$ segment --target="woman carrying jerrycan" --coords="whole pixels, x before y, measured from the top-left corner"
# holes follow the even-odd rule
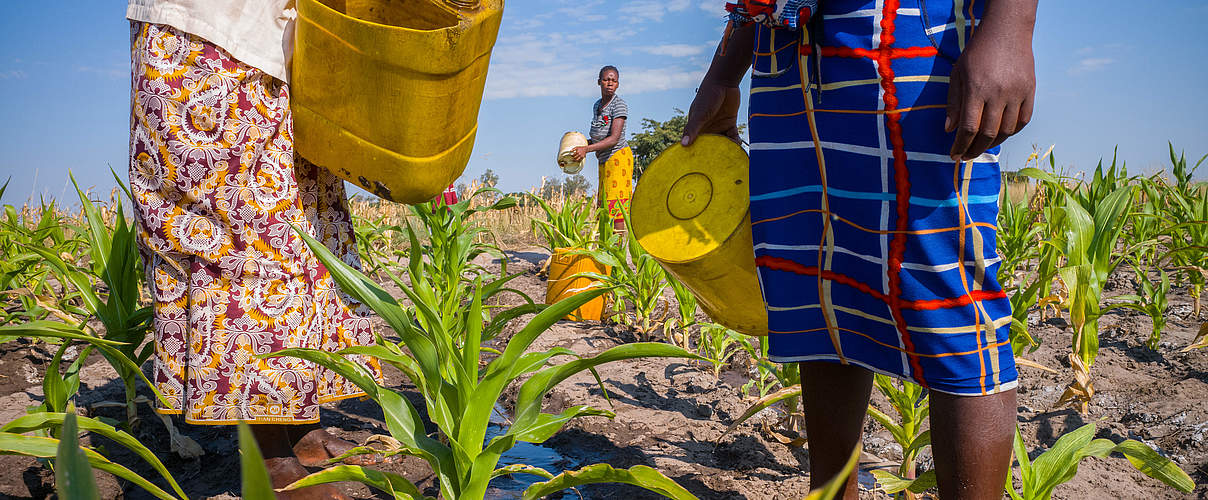
[[[735,115],[741,78],[750,68],[750,214],[757,269],[766,304],[771,358],[781,363],[800,362],[812,481],[819,485],[839,473],[860,439],[874,371],[914,382],[930,390],[932,442],[940,494],[944,499],[998,499],[1009,469],[1016,412],[1016,371],[1008,339],[1010,303],[997,282],[996,231],[999,186],[998,145],[1024,127],[1031,117],[1035,82],[1031,44],[1037,1],[885,0],[745,0],[727,5],[729,23],[690,109],[682,145],[690,146],[701,133],[721,133],[738,140]],[[843,498],[857,499],[856,476],[848,477]]]

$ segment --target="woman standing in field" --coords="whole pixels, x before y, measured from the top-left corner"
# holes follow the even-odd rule
[[[1031,45],[1037,0],[968,2],[960,0],[745,0],[728,6],[731,22],[691,106],[683,142],[687,146],[703,131],[737,136],[734,112],[740,79],[750,67],[750,211],[757,266],[768,313],[770,357],[777,362],[800,362],[812,480],[817,486],[838,474],[852,450],[859,445],[874,371],[908,380],[929,389],[932,445],[940,493],[943,498],[999,499],[1009,467],[1016,410],[1016,372],[1008,338],[1011,305],[997,282],[996,221],[1000,177],[996,147],[1027,124],[1032,111],[1034,72]],[[855,474],[848,477],[844,498],[858,498]]]
[[[615,93],[619,85],[619,73],[616,67],[609,65],[599,70],[598,82],[602,97],[593,104],[593,116],[589,131],[589,145],[576,147],[574,151],[575,161],[582,161],[588,152],[595,152],[598,160],[599,183],[598,196],[602,206],[607,208],[617,230],[623,231],[625,227],[623,211],[627,210],[632,191],[632,178],[634,162],[632,151],[625,138],[625,124],[628,113],[627,103]]]
[[[239,1],[131,0],[126,13],[131,23],[132,89],[130,179],[139,231],[139,240],[154,303],[154,383],[171,404],[157,408],[160,413],[179,414],[189,423],[208,426],[250,422],[276,489],[308,474],[304,466],[317,466],[353,447],[318,427],[320,404],[362,395],[361,390],[333,372],[297,358],[258,358],[290,346],[333,350],[374,343],[370,321],[355,310],[361,307],[339,291],[332,278],[295,232],[294,226],[317,238],[347,263],[359,261],[342,179],[294,154],[287,68],[292,46],[293,0]],[[346,498],[331,486],[316,486],[279,495],[291,499]],[[375,359],[355,357],[361,363],[380,376]]]

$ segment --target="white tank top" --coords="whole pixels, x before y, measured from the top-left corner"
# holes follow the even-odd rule
[[[126,16],[129,20],[168,25],[190,34],[198,36],[220,47],[238,60],[285,82],[289,82],[289,63],[292,56],[294,22],[296,17],[295,0],[129,0]]]

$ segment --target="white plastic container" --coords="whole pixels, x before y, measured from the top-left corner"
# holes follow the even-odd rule
[[[564,173],[569,174],[575,174],[581,171],[584,166],[584,160],[575,161],[573,151],[575,147],[588,145],[587,139],[581,132],[571,131],[565,133],[561,139],[557,157],[557,163]]]

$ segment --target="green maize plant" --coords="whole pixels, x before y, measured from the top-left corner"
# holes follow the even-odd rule
[[[1028,314],[1033,307],[1038,307],[1042,310],[1049,305],[1060,303],[1060,298],[1054,295],[1044,297],[1040,296],[1041,290],[1050,284],[1054,274],[1039,275],[1029,283],[1022,280],[1016,282],[1014,292],[1009,297],[1012,309],[1011,325],[1009,335],[1014,354],[1018,358],[1026,352],[1033,352],[1039,348],[1040,342],[1030,335],[1028,324]]]
[[[1172,172],[1175,182],[1174,188],[1176,193],[1185,199],[1193,197],[1203,192],[1205,187],[1202,183],[1198,183],[1193,180],[1194,174],[1205,161],[1208,160],[1208,153],[1201,157],[1190,169],[1184,153],[1180,153],[1177,158],[1172,143],[1168,142],[1169,153],[1172,166]]]
[[[482,291],[484,303],[502,293],[513,293],[525,301],[524,308],[513,311],[506,319],[540,310],[540,306],[520,291],[506,287],[506,284],[524,273],[507,274],[507,260],[498,246],[478,241],[492,236],[490,232],[474,223],[472,217],[483,212],[503,210],[516,206],[517,202],[513,197],[500,196],[490,205],[478,208],[472,206],[474,199],[480,197],[493,198],[501,192],[493,188],[482,188],[457,204],[447,205],[436,203],[411,205],[410,210],[421,224],[413,226],[407,221],[405,230],[410,242],[409,274],[414,290],[433,306],[438,313],[434,318],[448,323],[441,329],[451,332],[459,332],[454,326],[462,321],[460,316],[467,313],[464,307],[465,299],[471,295],[471,288],[478,277],[486,278]],[[485,268],[471,262],[478,256],[483,254],[498,258],[501,264],[501,277],[492,280]],[[503,328],[501,324],[486,331],[488,339]],[[391,270],[386,273],[403,289],[404,285]],[[419,320],[427,328],[435,328],[425,323],[431,319],[420,316]],[[484,308],[479,314],[489,320],[489,315]]]
[[[1190,294],[1193,299],[1193,317],[1199,318],[1202,308],[1203,291],[1208,280],[1208,189],[1204,189],[1201,193],[1191,198],[1176,198],[1185,208],[1180,222],[1171,229],[1180,237],[1171,241],[1174,246],[1168,254],[1170,261],[1184,276],[1190,287]]]
[[[591,199],[586,198],[574,199],[567,199],[560,208],[555,208],[546,200],[530,193],[528,196],[540,206],[545,214],[547,220],[531,219],[531,225],[533,230],[544,244],[544,248],[552,254],[562,249],[586,249],[595,242],[595,230],[594,223],[599,210]]]
[[[746,339],[740,334],[724,326],[714,323],[709,323],[701,326],[698,346],[698,351],[702,358],[712,364],[712,370],[715,377],[719,379],[721,370],[725,368],[734,355],[742,351]]]
[[[999,272],[999,276],[1004,288],[1008,288],[1017,284],[1019,271],[1024,270],[1027,262],[1039,257],[1041,226],[1036,223],[1037,214],[1031,210],[1027,201],[1014,202],[1003,201],[998,220],[999,229],[997,242],[1002,261]]]
[[[1033,351],[1039,347],[1039,342],[1029,334],[1027,317],[1032,307],[1045,305],[1054,301],[1045,297],[1042,301],[1041,290],[1048,287],[1055,273],[1040,275],[1030,283],[1025,280],[1030,273],[1026,267],[1031,260],[1041,260],[1043,245],[1039,244],[1045,227],[1037,222],[1039,213],[1033,210],[1028,201],[1013,202],[1004,200],[999,215],[998,249],[1003,261],[998,273],[1005,289],[1014,288],[1015,292],[1009,297],[1012,307],[1010,338],[1013,349],[1018,357],[1026,349]]]
[[[1076,475],[1078,466],[1082,459],[1092,456],[1106,458],[1117,452],[1141,472],[1185,493],[1190,493],[1196,485],[1187,474],[1175,464],[1144,443],[1130,439],[1117,443],[1104,438],[1094,439],[1095,424],[1087,424],[1075,430],[1062,435],[1050,449],[1031,460],[1021,434],[1017,427],[1014,442],[1014,458],[1017,463],[1020,488],[1016,488],[1011,474],[1007,476],[1005,490],[1012,500],[1050,500],[1055,487],[1069,481]]]
[[[1124,302],[1110,305],[1103,310],[1106,311],[1117,308],[1126,308],[1135,310],[1150,316],[1152,323],[1152,332],[1145,344],[1150,350],[1156,350],[1159,344],[1162,331],[1165,327],[1167,314],[1169,307],[1167,296],[1170,288],[1169,276],[1165,270],[1160,270],[1160,281],[1156,286],[1148,278],[1142,268],[1134,266],[1142,292],[1138,295],[1122,295],[1113,298]]]
[[[778,369],[787,366],[771,362],[768,358],[768,348],[766,336],[747,338],[742,346],[747,353],[751,361],[750,380],[740,388],[744,398],[755,393],[759,399],[765,396],[771,391],[776,388],[779,382],[778,375]]]
[[[401,228],[396,225],[391,226],[386,223],[384,216],[376,219],[371,219],[353,215],[352,219],[358,252],[361,257],[366,274],[376,277],[381,275],[383,267],[394,264],[401,253],[392,245],[391,230],[401,232]]]
[[[55,481],[56,491],[59,497],[64,499],[99,500],[99,491],[85,451],[79,445],[78,429],[74,407],[66,416],[63,427],[63,436],[58,445],[55,461],[56,467]]]
[[[282,350],[268,356],[292,356],[312,361],[335,371],[365,391],[383,409],[385,424],[399,448],[386,452],[416,456],[426,461],[438,479],[441,495],[447,499],[483,499],[491,478],[512,474],[533,474],[548,480],[528,487],[523,498],[538,498],[571,486],[593,482],[629,482],[672,498],[694,498],[691,494],[654,470],[641,466],[622,471],[600,464],[557,475],[522,463],[499,468],[500,456],[519,442],[542,443],[573,418],[590,415],[613,416],[612,412],[576,404],[559,414],[541,413],[543,397],[564,379],[607,362],[643,357],[678,357],[697,359],[697,355],[664,343],[636,343],[617,346],[591,357],[580,357],[564,347],[526,353],[535,340],[557,320],[608,290],[604,288],[590,289],[545,308],[520,329],[501,351],[484,346],[483,285],[479,276],[469,290],[470,301],[455,322],[441,317],[435,284],[421,278],[423,256],[414,244],[409,268],[411,284],[397,282],[415,310],[407,309],[371,280],[333,255],[322,243],[300,233],[343,290],[375,311],[402,340],[396,344],[378,335],[376,345],[346,348],[337,353],[299,348]],[[354,466],[336,466],[305,477],[288,488],[340,481],[358,481],[399,498],[422,498],[414,485],[399,477]],[[372,356],[399,369],[422,395],[429,419],[439,430],[439,437],[430,437],[417,409],[399,391],[380,385],[362,366],[349,360],[346,355]],[[502,434],[486,440],[492,414],[506,387],[515,382],[520,383],[512,423]],[[494,355],[489,361],[482,358],[484,351]],[[563,357],[571,359],[562,364],[554,360]]]
[[[1068,179],[1064,172],[1059,170],[1051,148],[1043,155],[1034,152],[1025,163],[1025,168],[1020,170],[1020,175],[1027,176],[1028,167],[1033,161],[1037,165],[1047,158],[1050,171],[1055,175],[1051,182],[1037,182],[1036,191],[1030,201],[1030,210],[1039,215],[1041,230],[1039,236],[1040,243],[1036,266],[1036,275],[1049,277],[1037,280],[1039,285],[1035,295],[1039,298],[1053,296],[1053,278],[1057,273],[1057,268],[1062,258],[1059,247],[1046,243],[1058,239],[1062,234],[1062,228],[1055,219],[1056,208],[1053,201],[1061,198],[1064,181],[1059,179]],[[1040,309],[1041,319],[1047,317],[1048,309],[1041,304]]]
[[[1100,305],[1103,286],[1122,258],[1115,253],[1115,248],[1120,239],[1134,194],[1134,187],[1121,180],[1114,163],[1106,174],[1102,174],[1102,165],[1096,169],[1094,179],[1090,185],[1078,190],[1067,188],[1059,179],[1048,173],[1034,168],[1024,169],[1021,173],[1039,179],[1061,193],[1053,211],[1051,223],[1061,228],[1060,234],[1048,244],[1059,250],[1065,262],[1056,271],[1064,286],[1067,295],[1061,306],[1069,311],[1070,321],[1074,331],[1070,363],[1074,370],[1075,380],[1068,386],[1059,403],[1079,404],[1084,412],[1093,393],[1093,387],[1090,381],[1090,370],[1098,351],[1098,320],[1101,314]],[[1108,191],[1108,185],[1116,187]]]
[[[612,268],[608,276],[597,273],[583,273],[576,275],[597,280],[613,290],[613,307],[618,321],[634,329],[642,341],[649,341],[652,333],[663,323],[669,313],[669,306],[663,298],[663,293],[669,286],[665,271],[660,264],[641,247],[637,240],[612,231],[609,224],[600,223],[601,239],[597,248],[573,251],[571,253],[588,255],[601,264]],[[624,309],[630,304],[634,310],[632,318]],[[625,221],[630,234],[633,228],[629,226],[628,213],[625,213]],[[660,302],[664,307],[659,315]]]
[[[113,342],[112,347],[100,351],[118,374],[124,384],[127,415],[126,425],[133,426],[137,419],[136,397],[137,382],[142,378],[158,397],[162,397],[139,368],[154,354],[154,342],[145,342],[152,316],[152,308],[139,306],[139,288],[143,277],[143,273],[136,244],[134,224],[126,221],[121,204],[114,207],[115,216],[114,229],[110,230],[105,224],[100,211],[77,185],[76,189],[82,204],[86,223],[85,233],[89,242],[90,262],[86,268],[67,262],[52,251],[42,247],[30,247],[29,250],[39,255],[63,283],[69,283],[79,295],[88,316],[77,327],[82,331],[92,332],[93,336],[101,336],[86,324],[88,319],[97,319],[104,327],[103,339]],[[64,343],[47,370],[47,379],[58,378],[59,362],[68,345]],[[44,405],[46,410],[63,411],[62,402],[48,399]],[[99,293],[93,279],[104,285],[107,293]],[[87,347],[78,359],[85,359],[90,351]],[[66,397],[74,396],[74,391],[67,391]]]
[[[0,307],[0,325],[16,322],[43,319],[53,316],[63,321],[75,321],[76,317],[88,314],[78,307],[78,295],[66,290],[60,291],[51,280],[55,277],[42,263],[41,257],[29,249],[40,248],[71,261],[84,242],[77,235],[82,231],[60,220],[55,203],[41,203],[37,221],[28,213],[19,214],[13,205],[3,205],[4,216],[0,221],[0,298],[15,296],[20,305],[10,312],[8,307]],[[0,187],[0,198],[6,189],[8,182]],[[68,236],[70,228],[72,236]]]
[[[1190,169],[1184,154],[1176,156],[1171,144],[1170,156],[1175,184],[1163,191],[1165,203],[1160,206],[1165,209],[1165,217],[1171,223],[1166,232],[1169,238],[1169,251],[1160,259],[1174,265],[1190,286],[1190,291],[1193,298],[1193,315],[1198,319],[1201,309],[1201,298],[1205,284],[1208,280],[1208,230],[1208,184],[1194,182],[1191,178],[1208,156],[1203,157]]]
[[[187,496],[157,456],[131,435],[98,420],[76,415],[74,405],[69,404],[65,412],[38,412],[21,417],[0,427],[0,454],[20,455],[46,459],[55,459],[54,466],[57,487],[81,488],[80,482],[92,480],[91,472],[84,470],[86,466],[107,472],[127,481],[145,490],[157,498],[167,500],[182,499],[187,500]],[[78,434],[80,430],[94,433],[109,439],[132,451],[149,464],[169,485],[175,496],[125,467],[109,460],[96,450],[79,446]],[[37,431],[44,431],[54,429],[62,440],[43,436],[31,436],[26,433]],[[78,496],[65,495],[60,488],[59,498],[87,498]]]
[[[697,300],[690,290],[670,272],[665,272],[664,278],[673,292],[676,299],[677,311],[678,315],[665,322],[663,326],[665,338],[676,344],[675,331],[680,331],[680,346],[686,349],[690,349],[690,329],[697,325],[696,315],[698,310]]]
[[[64,412],[79,388],[79,371],[84,360],[94,349],[101,352],[106,359],[120,366],[123,371],[134,373],[150,386],[150,382],[145,378],[137,364],[124,354],[121,349],[127,347],[120,342],[105,339],[84,331],[82,326],[71,325],[47,320],[36,320],[25,323],[0,326],[0,338],[19,337],[46,339],[59,343],[60,347],[56,354],[47,367],[43,380],[44,402],[40,405],[29,410],[33,412]],[[63,355],[73,341],[87,345],[63,374],[61,366]],[[162,397],[152,386],[152,390],[162,401]]]
[[[1123,236],[1126,255],[1131,255],[1133,260],[1144,269],[1151,269],[1159,264],[1160,242],[1169,241],[1170,226],[1174,223],[1167,217],[1168,212],[1166,205],[1169,188],[1156,174],[1149,178],[1141,178],[1138,183],[1140,196],[1129,217],[1130,221]]]
[[[758,360],[761,379],[765,373],[771,376],[774,380],[773,384],[760,385],[760,397],[739,416],[717,439],[719,440],[756,414],[765,409],[778,404],[783,404],[784,416],[778,425],[790,431],[801,432],[804,428],[804,415],[800,401],[802,393],[799,363],[773,363],[767,359],[766,337],[760,337],[762,355]],[[794,439],[778,435],[765,426],[765,431],[784,444],[796,447],[803,445],[805,440],[800,438]],[[781,388],[773,392],[768,392],[778,383]]]
[[[874,385],[888,400],[898,416],[898,420],[870,405],[867,411],[870,416],[888,430],[902,450],[902,460],[897,473],[881,470],[872,471],[885,492],[900,497],[915,499],[918,494],[936,485],[934,469],[918,475],[916,461],[919,453],[931,443],[930,431],[921,430],[929,414],[929,398],[920,386],[907,381],[897,381],[881,374],[874,374]]]

